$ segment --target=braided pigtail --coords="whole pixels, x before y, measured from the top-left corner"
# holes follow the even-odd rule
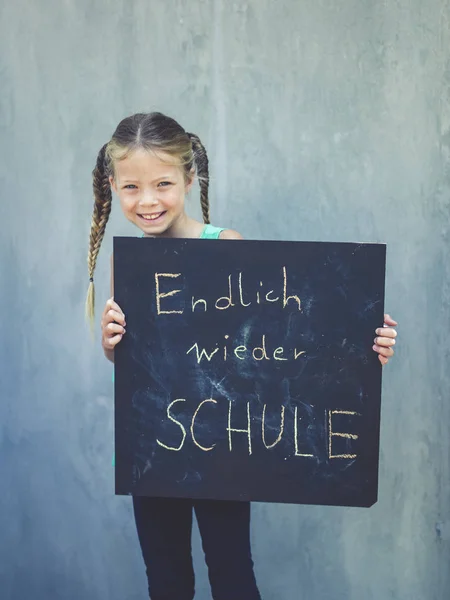
[[[208,190],[209,190],[209,162],[205,148],[199,138],[196,134],[189,133],[188,136],[191,141],[200,189],[200,196],[203,220],[206,225],[210,223]]]
[[[109,180],[109,171],[106,153],[107,143],[101,149],[98,155],[96,165],[92,173],[93,177],[94,205],[90,235],[89,251],[87,260],[88,264],[89,280],[90,280],[86,302],[86,317],[90,323],[92,332],[94,325],[95,293],[93,276],[99,251],[104,235],[106,226],[111,210],[112,195]]]

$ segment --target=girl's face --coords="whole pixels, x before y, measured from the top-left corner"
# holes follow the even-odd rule
[[[138,149],[126,158],[115,163],[115,176],[110,178],[111,185],[119,197],[123,213],[128,220],[136,225],[147,235],[151,236],[163,234],[185,216],[184,207],[185,196],[192,185],[192,179],[187,186],[182,168],[173,164],[173,159],[168,155],[160,153],[162,160],[153,154],[142,149]]]

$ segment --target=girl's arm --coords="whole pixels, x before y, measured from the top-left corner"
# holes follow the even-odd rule
[[[125,316],[122,310],[113,298],[114,283],[113,274],[113,258],[111,255],[111,284],[110,282],[111,297],[106,303],[103,313],[101,322],[102,334],[102,346],[107,359],[114,363],[114,348],[121,340],[126,331],[125,328]]]

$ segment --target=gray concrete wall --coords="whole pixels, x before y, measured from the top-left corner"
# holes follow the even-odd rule
[[[247,237],[302,240],[383,241],[388,243],[387,308],[401,323],[401,344],[384,377],[379,502],[371,510],[296,506],[254,505],[253,538],[258,577],[264,600],[443,600],[450,595],[449,341],[450,260],[450,2],[446,0],[283,0],[201,0],[59,1],[3,0],[0,9],[0,177],[1,182],[0,359],[0,597],[6,600],[137,600],[145,597],[145,578],[128,500],[113,495],[113,414],[111,368],[103,358],[98,339],[92,344],[82,318],[87,279],[86,254],[92,204],[90,174],[98,151],[122,117],[136,111],[162,110],[202,137],[212,158],[212,222],[238,229]],[[115,206],[99,262],[97,284],[99,309],[108,295],[108,263],[112,236],[131,233]],[[210,597],[197,534],[195,550],[199,600]],[[195,193],[189,201],[194,214],[199,214]]]

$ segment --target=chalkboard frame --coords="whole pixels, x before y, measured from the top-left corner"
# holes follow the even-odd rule
[[[115,434],[116,456],[116,494],[161,496],[258,501],[271,502],[355,506],[369,507],[378,500],[378,467],[381,397],[381,366],[372,348],[374,330],[383,323],[386,249],[385,244],[363,244],[324,242],[294,242],[239,240],[215,240],[145,239],[114,237],[114,297],[127,316],[127,334],[115,350]],[[246,444],[242,424],[255,423],[256,428],[269,422],[270,403],[258,406],[264,410],[254,414],[255,398],[249,409],[250,402],[240,403],[235,387],[228,407],[233,406],[233,414],[242,425],[233,427],[229,419],[228,428],[217,443],[221,444],[220,459],[216,459],[216,467],[211,467],[213,455],[219,456],[219,447],[199,443],[193,433],[189,437],[189,425],[201,399],[204,403],[201,407],[203,416],[219,407],[213,404],[211,394],[204,394],[188,406],[188,402],[172,406],[173,410],[186,407],[186,414],[170,413],[167,407],[159,407],[158,423],[165,416],[166,424],[172,427],[169,435],[182,434],[183,421],[176,420],[184,418],[185,442],[189,444],[190,457],[179,472],[180,454],[173,450],[178,445],[174,442],[166,444],[157,438],[158,446],[136,441],[148,437],[148,432],[139,420],[150,405],[142,394],[139,398],[130,390],[140,377],[140,387],[148,374],[150,383],[156,374],[149,375],[149,370],[142,367],[142,345],[141,334],[143,309],[134,310],[132,298],[140,298],[146,285],[150,285],[151,293],[144,329],[150,333],[158,321],[181,318],[178,302],[181,292],[171,295],[166,292],[181,287],[170,285],[179,281],[162,276],[156,281],[155,272],[162,274],[183,272],[186,281],[199,275],[203,270],[203,279],[213,281],[215,271],[220,270],[223,276],[229,271],[235,274],[229,282],[230,289],[239,287],[238,274],[244,274],[247,279],[251,270],[258,270],[258,277],[264,278],[265,269],[273,269],[270,277],[275,278],[274,264],[278,262],[278,290],[283,296],[283,277],[285,287],[294,286],[286,291],[285,296],[290,298],[284,307],[296,311],[297,297],[301,298],[301,312],[307,309],[308,288],[296,281],[296,270],[303,252],[308,255],[310,262],[316,260],[318,269],[306,270],[312,278],[323,270],[325,274],[319,277],[320,285],[327,286],[327,278],[342,279],[342,294],[348,293],[345,280],[354,281],[351,271],[358,262],[358,276],[369,292],[359,299],[364,306],[354,307],[354,317],[349,312],[344,302],[339,305],[345,318],[364,328],[364,351],[361,350],[361,340],[353,341],[358,359],[353,358],[352,368],[361,368],[364,372],[365,382],[361,389],[361,406],[355,401],[329,408],[328,412],[310,407],[301,396],[296,407],[285,408],[285,422],[287,427],[289,414],[291,418],[291,429],[298,436],[292,448],[298,460],[307,460],[311,453],[301,446],[307,444],[300,430],[302,420],[309,419],[308,427],[314,427],[314,421],[324,420],[323,430],[317,437],[325,446],[329,444],[330,453],[328,458],[322,453],[315,470],[309,467],[299,475],[299,481],[303,478],[303,485],[297,482],[291,471],[272,453],[267,463],[263,462],[260,439],[257,453],[252,447],[252,454],[244,455]],[[206,332],[213,330],[218,316],[223,320],[227,311],[217,309],[206,316],[207,310],[204,315]],[[187,350],[191,348],[190,357],[198,358],[199,344],[196,348],[187,337],[183,352],[174,351],[179,361],[186,360]],[[226,454],[227,436],[231,448],[232,435],[234,447],[242,455],[230,462]],[[190,329],[186,324],[187,336],[191,335],[200,321],[202,307],[201,302],[189,316],[195,316],[197,325]],[[352,444],[359,444],[362,437],[354,438],[356,430],[365,432],[365,447],[361,442],[357,455],[353,455]],[[267,312],[262,311],[258,322],[267,317],[273,319],[273,304],[267,303]],[[269,352],[262,342],[269,344],[269,334],[264,341],[260,335],[259,355]],[[227,303],[227,277],[221,277],[224,282],[222,301],[224,307]],[[148,346],[145,351],[152,353],[154,362],[160,352],[154,347]],[[207,473],[221,471],[221,477],[205,478],[202,469]],[[336,343],[332,342],[336,360],[342,362],[343,353],[336,350]],[[320,468],[327,461],[334,466],[320,475]],[[159,308],[163,314],[157,315],[156,289],[159,285]],[[333,470],[338,460],[343,468],[337,474]],[[262,449],[271,452],[267,447],[274,442],[265,440]],[[241,296],[233,302],[247,303],[251,297],[245,299]],[[328,385],[326,372],[318,385]],[[358,421],[364,419],[364,427],[353,429]],[[221,407],[222,424],[226,422],[226,411]],[[170,449],[161,463],[161,453],[165,450],[164,446]],[[301,349],[297,349],[296,361],[302,361]],[[143,283],[142,272],[150,273],[148,280]],[[247,422],[242,408],[246,403],[248,408]],[[319,349],[314,359],[318,365],[321,360]],[[157,472],[161,465],[169,470],[163,474]],[[243,388],[250,394],[248,377]],[[292,463],[292,454],[286,457],[285,464]],[[342,330],[353,336],[352,330],[342,326]],[[285,356],[280,350],[276,358],[284,360]],[[347,475],[353,470],[356,474],[354,480]],[[201,459],[201,469],[192,466]],[[282,413],[277,413],[278,422],[281,426]],[[280,341],[271,343],[279,348],[283,346]],[[270,330],[273,338],[277,329],[273,326]],[[309,356],[312,347],[305,342]],[[181,372],[175,364],[173,373]],[[272,410],[271,418],[275,419],[276,410]],[[274,350],[271,346],[272,360],[275,360]],[[205,426],[198,420],[195,427]],[[255,429],[251,428],[250,443]],[[224,343],[219,350],[226,352]],[[243,356],[242,350],[234,358]],[[271,281],[269,287],[275,288],[275,284]],[[277,367],[282,367],[286,363],[278,363]],[[321,268],[319,264],[323,258],[324,263]],[[332,322],[340,324],[328,315]],[[171,354],[165,346],[164,352]],[[268,299],[275,298],[275,292]],[[312,364],[310,359],[306,369]]]

